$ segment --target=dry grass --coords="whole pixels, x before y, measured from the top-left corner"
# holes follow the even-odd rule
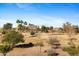
[[[39,46],[36,46],[28,48],[14,48],[13,51],[10,52],[6,55],[16,55],[14,56],[18,55],[19,57],[19,55],[23,56],[21,55],[25,56],[26,55],[30,56],[33,55],[31,56],[40,55],[44,56],[42,55],[46,56],[47,54],[48,53],[44,53],[44,51],[50,49],[50,45],[48,43],[49,38],[52,37],[52,38],[57,37],[57,38],[59,41],[62,47],[67,47],[70,45],[68,43],[70,42],[69,37],[70,39],[69,35],[65,34],[61,35],[54,35],[51,33],[39,33],[34,37],[31,36],[29,32],[27,33],[22,33],[24,36],[25,43],[30,43],[30,42],[34,44],[41,42],[43,42],[44,46],[43,48],[42,46],[41,55],[39,52],[39,48],[40,50]],[[79,34],[77,35],[76,35],[71,36],[77,39],[74,43],[78,46],[79,46]],[[67,54],[63,54],[66,52],[61,52],[60,55],[65,55]],[[1,38],[0,37],[0,39],[1,39]],[[61,49],[60,48],[60,50],[61,50]]]

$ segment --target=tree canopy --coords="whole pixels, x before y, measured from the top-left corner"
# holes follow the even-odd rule
[[[11,23],[7,23],[3,25],[3,29],[12,29],[12,24]]]

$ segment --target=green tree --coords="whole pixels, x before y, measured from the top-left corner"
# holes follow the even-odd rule
[[[24,25],[27,25],[27,22],[25,20]]]
[[[26,24],[27,26],[27,22],[25,20],[23,28],[25,31],[27,29]]]
[[[5,25],[4,23],[3,29],[12,29],[12,24],[10,23],[6,23]]]
[[[20,20],[20,23],[23,24],[23,20]]]
[[[18,18],[16,22],[17,23],[18,23],[19,25],[20,21]]]
[[[18,30],[22,30],[23,28],[23,24],[22,26],[23,21],[18,19],[16,22],[18,25]]]
[[[48,27],[47,27],[43,25],[41,28],[41,31],[44,32],[48,32]]]
[[[23,20],[17,20],[16,22],[18,25],[18,30],[25,30],[26,28],[25,24],[26,26],[27,24],[26,20],[24,23]]]
[[[14,45],[20,42],[24,42],[23,37],[23,35],[15,31],[11,31],[7,33],[6,33],[3,38],[3,42],[2,40],[3,43],[6,42],[11,45],[12,45],[12,47],[16,46]]]
[[[23,20],[21,20],[17,19],[16,23],[21,24],[23,24]]]
[[[79,47],[75,48],[76,47],[72,48],[74,47],[66,47],[62,49],[67,52],[72,56],[79,56]]]
[[[23,25],[21,24],[18,25],[18,30],[22,30],[23,29]]]
[[[71,35],[73,33],[77,33],[78,31],[78,26],[74,25],[70,24],[72,23],[67,22],[63,24],[63,28],[64,32],[65,32]]]
[[[72,28],[71,23],[67,22],[63,24],[63,28],[64,32],[68,33],[71,32],[71,26]]]

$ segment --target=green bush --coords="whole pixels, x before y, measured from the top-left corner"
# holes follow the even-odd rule
[[[47,33],[49,28],[43,25],[41,28],[41,31]]]
[[[67,47],[62,50],[69,52],[68,53],[72,56],[78,56],[79,54],[79,47],[75,48],[71,47]]]
[[[3,31],[2,30],[2,34],[5,34],[7,32]]]
[[[7,33],[6,33],[3,38],[3,42],[2,40],[3,43],[6,42],[11,45],[14,45],[20,42],[24,42],[23,37],[23,35],[15,31],[11,31]]]
[[[6,34],[8,32],[4,30],[3,29],[2,34]]]
[[[1,45],[0,46],[0,53],[2,53],[5,57],[7,53],[11,50],[12,50],[11,46],[7,44],[3,44]]]

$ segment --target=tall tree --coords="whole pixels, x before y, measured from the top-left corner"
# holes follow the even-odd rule
[[[27,25],[27,22],[25,20],[24,25]]]
[[[23,24],[23,20],[20,20],[20,23]]]
[[[16,23],[19,23],[17,24],[21,23],[19,19],[17,19]]]
[[[71,23],[67,22],[63,24],[63,28],[64,32],[68,33],[72,33],[72,31],[73,27],[72,27]]]

